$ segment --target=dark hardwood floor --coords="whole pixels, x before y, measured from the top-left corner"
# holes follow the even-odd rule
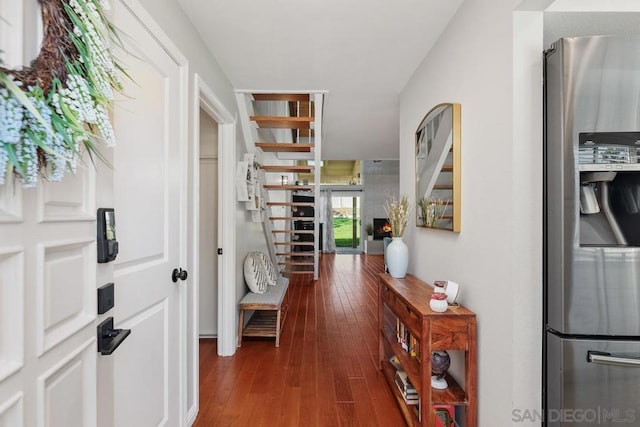
[[[368,255],[325,255],[321,257],[320,279],[314,282],[310,276],[300,275],[292,277],[289,289],[290,307],[281,337],[280,348],[275,348],[273,339],[243,339],[242,345],[232,357],[217,357],[216,340],[200,340],[200,411],[194,426],[403,426],[404,422],[381,372],[377,371],[377,274],[383,271],[383,257]]]

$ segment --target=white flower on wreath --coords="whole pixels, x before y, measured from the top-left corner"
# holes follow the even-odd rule
[[[78,54],[76,58],[67,58],[65,65],[68,73],[64,83],[54,77],[50,93],[44,94],[40,87],[21,88],[21,82],[0,70],[0,186],[11,169],[22,181],[23,187],[30,188],[37,186],[39,174],[51,181],[61,181],[66,170],[74,172],[83,146],[92,152],[96,150],[94,141],[99,138],[108,146],[115,146],[115,136],[108,114],[109,103],[113,98],[113,89],[121,91],[123,87],[119,72],[108,44],[108,36],[114,34],[114,29],[106,20],[103,11],[111,9],[108,0],[69,0],[62,5],[73,25],[73,33],[66,36],[76,46]],[[42,170],[39,157],[42,153],[45,160]]]

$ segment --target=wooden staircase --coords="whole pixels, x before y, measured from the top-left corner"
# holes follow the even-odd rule
[[[320,195],[320,169],[315,167],[321,161],[322,109],[325,92],[315,91],[290,93],[240,90],[236,94],[247,152],[254,153],[259,165],[258,181],[260,185],[260,193],[266,212],[263,222],[263,229],[271,258],[284,274],[313,274],[313,279],[318,279],[319,241],[319,212],[315,207]],[[298,173],[313,174],[314,182],[302,184],[297,178]],[[303,196],[309,200],[302,202],[293,200]]]

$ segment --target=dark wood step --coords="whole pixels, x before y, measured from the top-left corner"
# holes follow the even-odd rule
[[[305,234],[310,235],[314,234],[314,230],[297,230],[285,229],[287,230],[281,229],[275,229],[277,230],[272,230],[272,233],[277,234]]]
[[[268,190],[278,190],[287,191],[291,190],[306,191],[310,191],[314,189],[314,187],[313,186],[303,185],[287,185],[271,184],[267,184],[263,186],[263,187]]]
[[[266,152],[311,152],[315,145],[307,143],[278,143],[260,142],[256,142],[255,145],[259,148]]]
[[[287,221],[291,220],[296,221],[301,221],[310,222],[314,221],[314,217],[291,217],[293,216],[279,217],[273,216],[268,218],[273,221],[281,220],[279,221]]]
[[[313,173],[313,166],[286,165],[262,165],[260,168],[266,172],[282,172],[303,173]]]
[[[311,124],[314,120],[314,117],[296,117],[274,116],[251,116],[250,120],[256,123],[261,128],[273,128],[296,129],[310,129]]]
[[[297,93],[253,93],[252,95],[255,101],[309,101],[311,97],[311,94]]]
[[[316,205],[312,202],[267,202],[267,206],[283,206],[302,207],[313,207]]]
[[[275,245],[280,246],[308,246],[312,247],[314,246],[314,242],[274,242]]]
[[[439,185],[437,184],[433,186],[434,191],[435,190],[451,190],[453,189],[453,185],[443,185],[445,184]]]

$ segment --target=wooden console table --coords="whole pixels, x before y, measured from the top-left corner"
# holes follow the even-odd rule
[[[476,314],[460,305],[450,306],[445,313],[432,312],[429,305],[430,298],[433,288],[422,281],[410,275],[402,279],[394,279],[389,274],[381,273],[379,277],[379,368],[383,371],[391,390],[408,426],[425,426],[432,427],[436,425],[434,408],[444,408],[461,407],[465,427],[477,427],[477,355]],[[439,390],[431,387],[431,355],[434,350],[459,350],[465,352],[465,384],[463,389],[448,373],[446,379],[449,385],[447,389]],[[406,401],[395,380],[398,370],[404,371],[418,394],[420,405],[415,401]],[[400,329],[404,336],[399,336]]]

